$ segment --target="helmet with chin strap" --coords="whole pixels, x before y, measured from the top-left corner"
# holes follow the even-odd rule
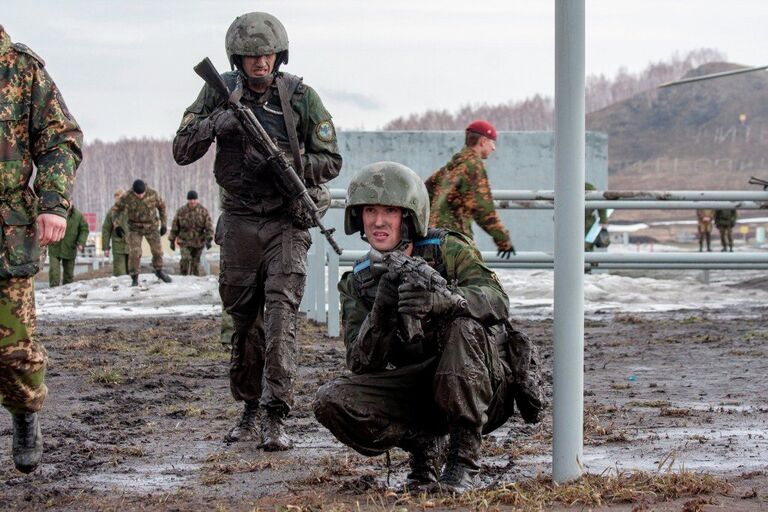
[[[359,232],[364,239],[364,231],[362,221],[362,207],[366,205],[379,205],[400,207],[403,211],[403,218],[401,244],[407,244],[417,236],[426,236],[428,226],[430,203],[428,193],[422,180],[414,171],[404,165],[389,161],[381,161],[364,166],[352,179],[347,190],[344,225],[346,234],[350,235]]]
[[[288,62],[289,45],[287,32],[284,26],[277,18],[270,14],[262,12],[252,12],[237,17],[230,26],[226,34],[225,41],[226,52],[232,69],[236,68],[251,84],[268,83],[276,75],[281,64]],[[276,59],[272,75],[258,78],[250,78],[244,71],[242,65],[242,56],[249,56],[253,57],[276,54]]]

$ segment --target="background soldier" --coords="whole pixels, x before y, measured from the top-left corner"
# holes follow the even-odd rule
[[[242,126],[233,112],[222,107],[226,101],[206,84],[195,102],[186,111],[173,143],[174,159],[183,166],[203,157],[215,137],[217,146],[214,173],[222,191],[222,214],[217,224],[216,241],[221,247],[220,294],[224,308],[232,316],[234,327],[230,373],[231,390],[235,399],[245,401],[241,419],[225,438],[227,442],[256,439],[265,450],[286,450],[293,446],[285,432],[284,421],[293,404],[293,381],[296,375],[297,340],[296,335],[298,308],[304,291],[307,251],[311,241],[306,221],[295,206],[282,195],[270,161],[260,152],[244,143]],[[224,73],[221,77],[231,90],[244,83],[241,102],[250,109],[276,143],[291,157],[297,171],[317,203],[326,182],[338,175],[342,162],[331,117],[315,91],[295,75],[279,72],[280,65],[288,62],[288,38],[284,26],[273,15],[255,12],[237,17],[227,31],[225,44],[230,63],[235,71]],[[261,416],[261,433],[256,430],[257,416]]]
[[[146,238],[152,254],[152,266],[157,277],[167,283],[173,281],[163,270],[163,254],[161,246],[161,237],[167,232],[167,220],[166,207],[164,201],[156,191],[147,187],[144,181],[137,179],[132,185],[132,189],[125,194],[112,208],[113,222],[116,234],[120,237],[126,237],[126,232],[118,225],[120,217],[125,211],[128,219],[129,231],[127,235],[129,250],[129,260],[128,269],[132,279],[132,286],[137,286],[142,250],[142,238]],[[158,219],[161,226],[158,232]]]
[[[66,285],[73,282],[75,260],[78,250],[83,251],[89,232],[89,228],[81,212],[70,204],[66,225],[65,235],[60,241],[48,246],[49,264],[49,287],[56,287],[62,284]],[[62,279],[62,266],[63,268],[63,282]]]
[[[2,96],[0,111],[4,125],[0,132],[0,199],[3,211],[0,233],[0,368],[0,396],[4,407],[13,415],[13,459],[17,470],[27,473],[35,470],[40,464],[43,447],[38,415],[47,394],[44,378],[46,353],[33,337],[35,327],[34,276],[39,270],[39,247],[58,241],[65,235],[67,210],[77,167],[81,160],[82,132],[67,108],[58,89],[44,67],[44,62],[25,45],[13,42],[0,24],[0,89]],[[37,168],[34,183],[35,195],[29,187],[34,164]]]
[[[442,229],[427,229],[430,202],[424,185],[412,170],[396,162],[380,162],[364,167],[349,184],[345,214],[345,233],[361,232],[376,252],[398,251],[423,258],[451,284],[451,290],[465,299],[468,306],[460,310],[451,300],[401,279],[396,272],[377,269],[370,255],[355,264],[353,272],[346,272],[339,283],[347,365],[352,372],[319,388],[314,405],[315,415],[339,440],[365,455],[375,456],[397,446],[411,453],[407,486],[461,493],[473,487],[479,468],[481,433],[488,433],[503,424],[512,411],[512,396],[505,391],[510,373],[502,326],[508,316],[508,299],[494,273],[485,266],[473,242],[462,234]],[[409,340],[402,321],[406,314],[419,319],[425,335],[420,343]],[[441,440],[446,432],[450,435],[446,466],[439,478]]]
[[[714,221],[720,233],[721,243],[721,252],[725,252],[728,251],[733,252],[733,228],[735,227],[737,219],[737,210],[733,209],[722,209],[720,210],[716,210],[714,216]]]
[[[478,120],[469,124],[465,131],[465,146],[461,151],[455,154],[447,164],[429,177],[425,183],[430,198],[431,206],[430,226],[448,229],[461,233],[472,240],[473,236],[471,226],[473,220],[492,237],[497,247],[499,256],[508,258],[515,253],[508,231],[504,227],[495,209],[488,180],[483,161],[495,151],[497,135],[496,129],[489,122]]]
[[[177,244],[181,252],[180,269],[180,275],[200,275],[199,266],[203,246],[210,250],[212,244],[213,232],[212,221],[208,210],[199,203],[197,191],[191,190],[187,194],[187,204],[178,209],[173,220],[169,238],[171,250],[175,250]]]
[[[608,218],[606,209],[597,209],[598,219],[595,218],[594,214],[595,210],[591,209],[585,209],[585,235],[589,232],[596,220],[599,220],[600,224],[602,228],[607,228],[608,222]],[[585,252],[591,252],[594,247],[594,243],[586,242],[585,240]],[[585,184],[585,191],[592,191],[596,190],[595,186],[587,181]]]
[[[126,234],[129,233],[127,211],[123,211],[114,219],[114,206],[106,213],[102,228],[102,237],[101,241],[103,253],[108,258],[110,254],[110,241],[111,243],[111,248],[113,268],[112,272],[115,277],[127,274],[129,253],[126,240]],[[114,192],[115,204],[126,193],[121,187]],[[115,226],[119,226],[125,235],[119,237],[115,231]]]
[[[703,246],[705,239],[706,241],[707,252],[711,252],[711,233],[713,225],[714,214],[714,210],[710,209],[696,209],[697,219],[697,231],[699,239],[699,252],[703,252]]]

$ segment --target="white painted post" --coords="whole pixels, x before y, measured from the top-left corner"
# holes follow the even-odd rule
[[[315,246],[315,253],[314,274],[312,278],[314,282],[315,302],[314,300],[313,320],[320,322],[326,322],[326,299],[325,301],[326,291],[325,286],[326,282],[325,278],[326,266],[326,253],[325,249],[326,241],[324,236],[318,232],[320,231],[315,228],[315,238],[314,242]]]
[[[340,303],[339,294],[337,286],[339,281],[339,255],[334,251],[328,251],[328,314],[327,333],[329,337],[335,337],[340,335]]]
[[[554,319],[553,481],[563,483],[579,478],[582,473],[583,447],[583,371],[584,349],[584,256],[583,227],[585,168],[585,0],[556,0],[555,7],[556,38],[555,44],[555,204]]]
[[[314,257],[316,249],[315,241],[316,237],[315,230],[311,230],[310,233],[313,243],[307,255],[307,275],[305,281],[305,288],[300,307],[300,311],[305,312],[307,319],[313,319],[313,305],[315,302],[315,297],[314,286],[315,282],[313,277],[316,272],[315,269],[315,257]]]

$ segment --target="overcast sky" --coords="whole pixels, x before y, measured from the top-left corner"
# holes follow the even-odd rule
[[[483,0],[479,1],[423,0],[364,1],[360,0],[271,0],[251,1],[229,0],[1,0],[0,21],[14,41],[26,43],[45,59],[49,70],[89,140],[115,140],[122,137],[172,137],[184,109],[194,100],[202,84],[191,67],[208,55],[221,72],[228,69],[223,38],[230,23],[239,14],[260,9],[278,16],[286,27],[290,38],[290,63],[282,69],[301,76],[318,91],[339,128],[375,130],[393,118],[431,108],[457,109],[469,103],[516,101],[537,93],[554,94],[554,0]],[[587,0],[587,74],[603,73],[612,77],[622,65],[632,72],[640,71],[649,63],[705,46],[725,52],[730,61],[751,65],[768,64],[768,0]]]

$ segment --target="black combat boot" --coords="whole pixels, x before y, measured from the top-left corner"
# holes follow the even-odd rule
[[[131,277],[132,282],[131,286],[133,287],[138,286],[138,274],[132,274]]]
[[[162,269],[159,269],[154,272],[157,277],[166,283],[168,283],[172,282],[172,281],[171,277],[166,274]]]
[[[436,483],[445,459],[447,449],[448,437],[423,434],[419,434],[403,440],[402,448],[409,453],[409,462],[410,470],[402,491],[417,491],[425,487]]]
[[[261,432],[262,438],[262,442],[261,447],[266,451],[283,451],[293,449],[293,443],[286,433],[283,416],[273,411],[265,411],[262,415],[262,428]]]
[[[43,444],[41,430],[39,422],[38,414],[34,412],[13,414],[13,437],[12,450],[14,463],[17,470],[23,473],[30,473],[36,469],[40,464],[43,451]]]
[[[244,441],[255,441],[261,444],[261,439],[257,425],[259,414],[258,401],[245,401],[244,408],[240,420],[227,434],[224,439],[225,443],[230,443]]]
[[[446,465],[436,485],[430,486],[430,490],[446,493],[461,494],[474,489],[477,485],[477,474],[480,468],[479,463],[479,458],[481,439],[481,435],[478,429],[473,429],[461,427],[452,427],[450,433],[449,448]]]

